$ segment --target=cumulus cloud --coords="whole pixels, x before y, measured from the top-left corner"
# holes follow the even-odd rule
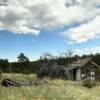
[[[71,34],[67,34],[67,35],[70,39],[72,42],[80,43],[83,42],[88,42],[86,41],[90,39],[99,38],[100,36],[100,16],[96,16],[93,20],[88,22],[88,23],[80,25],[80,26],[73,28],[72,28],[68,30],[67,31],[66,33],[65,31],[65,36],[66,34],[68,32]]]
[[[82,49],[84,48],[80,49],[76,49],[74,50],[74,54],[80,54],[78,55],[89,54],[93,54],[100,53],[100,46],[95,46],[97,47],[92,47],[86,48]]]
[[[69,39],[71,41],[68,43],[81,43],[86,42],[91,39],[100,38],[100,1],[98,0],[95,2],[96,5],[92,14],[94,15],[94,17],[90,17],[90,19],[89,19],[85,22],[83,21],[80,25],[75,27],[71,27],[71,28],[64,31],[63,34],[63,35]]]
[[[81,22],[89,20],[95,17],[96,15],[96,13],[94,13],[99,11],[95,11],[96,1],[94,0],[4,0],[3,5],[2,6],[2,2],[3,0],[0,0],[0,29],[4,29],[17,33],[32,33],[38,35],[42,28],[43,29],[51,29],[64,26],[67,25],[73,24],[77,22]]]

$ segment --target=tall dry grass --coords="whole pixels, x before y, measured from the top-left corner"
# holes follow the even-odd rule
[[[0,100],[100,100],[100,86],[97,86],[93,88],[89,89],[83,86],[81,82],[80,83],[78,82],[74,82],[70,81],[62,80],[55,79],[55,80],[46,79],[47,83],[39,85],[39,86],[23,87],[11,87],[7,88],[3,87],[0,86]],[[23,80],[24,79],[28,80],[28,79],[30,80],[31,78],[31,80],[35,78],[35,76],[34,75],[30,75],[14,74],[16,75],[12,74],[3,74],[3,77],[8,77],[15,78],[19,80]]]

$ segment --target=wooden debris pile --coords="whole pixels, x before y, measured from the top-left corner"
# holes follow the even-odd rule
[[[11,80],[12,79],[3,79],[1,83],[1,85],[5,87],[16,86],[20,86],[20,84],[16,82]]]
[[[14,86],[15,87],[28,86],[32,86],[33,85],[37,86],[48,82],[41,80],[43,81],[39,80],[27,81],[19,80],[21,81],[17,81],[7,78],[9,79],[4,79],[1,81],[1,85],[5,87],[10,87]]]

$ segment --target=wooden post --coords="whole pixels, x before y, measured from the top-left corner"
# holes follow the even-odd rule
[[[2,72],[0,70],[0,80],[2,80]]]
[[[80,81],[81,79],[81,69],[79,67],[76,71],[76,81]]]

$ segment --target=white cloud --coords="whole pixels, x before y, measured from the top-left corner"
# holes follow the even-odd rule
[[[75,43],[70,41],[69,40],[68,44],[72,44],[73,45]]]
[[[51,29],[62,26],[67,25],[73,24],[73,23],[86,21],[90,19],[91,19],[96,16],[96,13],[95,8],[96,4],[95,0],[5,0],[5,2],[7,5],[8,6],[1,5],[0,8],[0,29],[4,29],[17,33],[32,33],[38,35],[41,30],[42,29],[46,28],[47,29]],[[0,0],[1,1],[3,0]]]
[[[80,26],[73,28],[72,28],[68,30],[66,31],[68,32],[63,33],[68,36],[72,42],[80,43],[83,42],[88,42],[86,41],[90,39],[99,38],[100,36],[100,16],[96,16],[93,20],[88,22],[88,23],[80,25]],[[71,34],[68,34],[69,33]]]
[[[93,54],[100,53],[100,46],[95,46],[97,47],[92,47],[86,48],[82,49],[84,48],[80,49],[74,49],[74,54],[82,55],[85,54]]]
[[[84,22],[84,20],[80,25],[75,27],[71,27],[71,28],[64,31],[63,34],[66,38],[67,36],[67,40],[68,38],[70,42],[68,43],[72,42],[70,43],[80,43],[87,42],[89,40],[97,38],[100,38],[100,1],[98,0],[96,0],[95,5],[96,3],[96,5],[94,9],[92,14],[95,16],[89,17],[91,18],[86,21],[88,22]],[[92,6],[93,7],[92,5],[90,8],[89,6],[90,10],[92,10]],[[99,7],[97,7],[98,4]],[[87,16],[89,15],[87,14],[86,14]],[[86,1],[89,2],[88,0]]]

